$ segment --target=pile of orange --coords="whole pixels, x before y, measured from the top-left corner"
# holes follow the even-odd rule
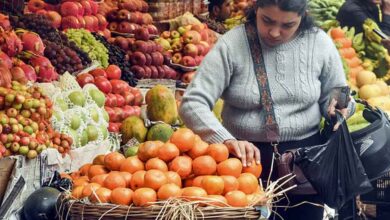
[[[138,155],[126,158],[122,154],[114,152],[96,157],[92,164],[87,164],[81,167],[78,171],[71,174],[73,185],[72,196],[76,199],[88,197],[92,202],[111,203],[121,205],[128,205],[145,206],[156,201],[179,197],[191,200],[207,201],[206,205],[212,201],[211,205],[222,206],[226,204],[236,207],[244,207],[249,205],[258,198],[264,195],[259,185],[258,179],[262,170],[261,166],[254,163],[249,167],[243,168],[241,161],[236,158],[229,158],[228,148],[222,144],[208,144],[202,140],[189,129],[180,127],[171,137],[168,143],[157,141],[148,141],[140,145]]]

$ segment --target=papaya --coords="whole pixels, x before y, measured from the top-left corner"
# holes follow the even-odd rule
[[[152,121],[160,121],[164,122],[168,124],[174,124],[177,120],[178,116],[178,112],[176,103],[174,95],[171,90],[166,87],[162,85],[157,85],[149,90],[146,94],[145,99],[147,106],[147,114],[148,118]]]
[[[147,134],[147,141],[153,141],[158,140],[164,142],[164,143],[168,141],[173,133],[174,132],[170,125],[166,124],[155,124],[157,125],[153,125],[149,130]]]
[[[127,143],[130,139],[135,138],[136,138],[139,143],[144,142],[145,140],[148,129],[145,127],[144,122],[140,117],[136,116],[130,116],[124,120],[121,126],[122,142],[123,144]]]

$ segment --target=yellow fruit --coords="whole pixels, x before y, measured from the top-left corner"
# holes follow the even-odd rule
[[[381,95],[385,96],[390,94],[390,92],[387,84],[385,84],[387,83],[381,80],[376,80],[378,81],[374,84],[378,85],[381,90]]]
[[[379,86],[375,84],[363,85],[359,90],[359,97],[362,99],[368,100],[368,99],[376,97],[381,96],[381,90]]]
[[[150,120],[155,121],[162,121],[168,124],[174,124],[177,120],[178,116],[178,112],[176,103],[175,98],[173,92],[166,87],[161,85],[157,85],[151,89],[146,93],[145,99],[147,106],[147,115]]]
[[[375,73],[374,73],[370,71],[359,71],[361,72],[357,73],[356,80],[357,85],[359,88],[363,86],[364,85],[373,84],[375,83],[377,78],[376,77]]]
[[[123,143],[127,143],[130,139],[135,138],[140,142],[144,142],[148,131],[144,124],[144,120],[137,116],[130,116],[124,120],[121,127],[122,141]]]
[[[390,97],[386,96],[380,96],[378,97],[374,97],[367,100],[370,105],[381,108],[383,110],[390,110]]]

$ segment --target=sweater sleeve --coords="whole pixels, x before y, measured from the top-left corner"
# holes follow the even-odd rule
[[[320,34],[324,37],[320,37],[324,47],[318,51],[329,51],[325,55],[324,61],[320,77],[321,85],[321,93],[320,97],[319,102],[321,109],[321,113],[323,117],[328,118],[327,110],[329,105],[329,100],[330,94],[333,88],[347,85],[346,79],[341,60],[341,58],[334,44],[330,38],[323,32]],[[352,99],[348,106],[349,111],[351,116],[355,109],[355,103],[353,99]]]
[[[217,119],[212,112],[212,109],[216,102],[221,96],[224,90],[228,87],[233,70],[231,55],[227,46],[222,37],[215,45],[211,51],[207,54],[199,68],[193,80],[187,89],[183,97],[179,113],[186,126],[191,129],[204,140],[210,143],[221,143],[229,139],[235,139]]]

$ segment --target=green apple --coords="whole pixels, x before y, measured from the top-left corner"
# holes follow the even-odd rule
[[[89,126],[88,125],[86,129],[88,140],[89,141],[93,141],[97,140],[99,134],[98,132],[98,128],[97,130],[96,126],[90,125]]]
[[[105,97],[104,92],[103,94],[100,90],[96,89],[90,89],[89,92],[89,94],[94,101],[99,107],[103,107],[105,103]]]
[[[68,96],[69,100],[75,105],[83,107],[85,105],[86,99],[84,95],[81,91],[75,91],[71,92]]]

